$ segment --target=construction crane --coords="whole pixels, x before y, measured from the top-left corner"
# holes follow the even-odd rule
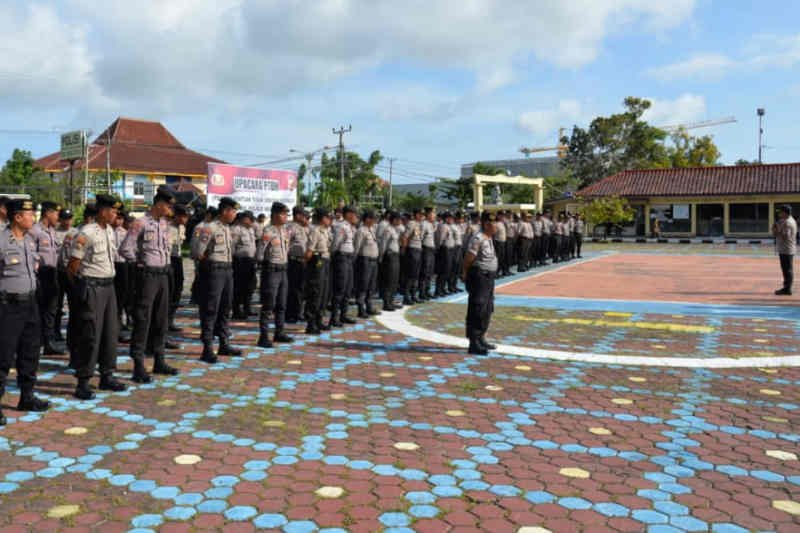
[[[524,156],[529,158],[532,153],[536,153],[554,151],[558,151],[558,157],[563,159],[569,146],[562,144],[557,145],[559,146],[549,147],[524,147],[523,145],[518,151],[526,155]],[[564,136],[565,128],[559,128],[559,134],[558,138],[560,143],[560,139]]]
[[[660,129],[670,132],[675,132],[681,130],[681,129],[686,130],[709,127],[719,125],[738,122],[734,116],[728,116],[728,117],[691,123],[676,124],[672,125],[659,126]]]

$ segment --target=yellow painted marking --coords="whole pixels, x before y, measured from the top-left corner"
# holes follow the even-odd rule
[[[542,527],[536,526],[525,526],[518,529],[516,533],[552,533],[552,531],[548,529]]]
[[[328,499],[337,498],[341,497],[345,492],[342,487],[334,486],[323,486],[316,490],[315,493],[319,497]]]
[[[173,460],[176,464],[181,465],[193,465],[198,463],[202,461],[202,458],[200,456],[192,454],[185,454],[176,456]]]
[[[778,459],[784,461],[794,461],[798,460],[797,454],[780,450],[768,450],[765,452],[767,456]]]
[[[330,395],[330,398],[336,400],[343,400],[347,398],[346,394],[340,393],[334,393]]]
[[[758,338],[760,339],[754,339],[754,342],[764,344],[770,342],[766,339],[762,339]]]
[[[613,403],[619,405],[630,405],[634,403],[632,400],[624,398],[615,398],[610,401]]]
[[[47,514],[48,518],[55,518],[59,519],[68,517],[76,514],[80,511],[80,507],[77,505],[58,505],[50,508]]]
[[[461,417],[466,415],[465,411],[459,410],[449,410],[444,413],[448,416],[455,417]]]
[[[596,435],[611,435],[612,433],[611,431],[605,428],[601,427],[591,427],[593,428],[589,428],[589,432]]]
[[[768,416],[765,416],[761,418],[766,421],[777,423],[788,423],[788,419],[785,418]]]
[[[165,399],[158,402],[157,405],[162,406],[172,406],[176,405],[176,401],[171,399]]]
[[[615,317],[625,317],[625,318],[633,316],[633,313],[625,312],[616,312],[610,311],[604,313],[604,316]]]
[[[495,385],[487,385],[485,388],[486,390],[491,391],[500,391],[504,390],[503,387]]]
[[[418,359],[422,361],[429,361],[433,359],[431,356],[419,356]]]
[[[285,426],[285,422],[278,420],[270,420],[263,422],[263,425],[267,427],[272,427],[274,428],[281,427]]]
[[[372,339],[380,339],[383,337],[380,335],[370,335],[369,338]]]
[[[643,377],[635,376],[631,376],[627,378],[629,381],[639,383],[647,382],[647,379]]]
[[[617,321],[598,319],[556,318],[540,318],[517,315],[512,318],[519,321],[536,322],[561,323],[571,325],[582,325],[613,328],[632,328],[639,329],[668,331],[682,333],[710,333],[716,330],[714,327],[706,326],[696,326],[668,323],[645,322]]]
[[[289,360],[285,363],[288,365],[302,365],[302,361],[300,360]]]
[[[777,374],[778,372],[778,370],[773,368],[759,368],[759,371],[769,374]]]
[[[563,468],[558,472],[563,476],[576,478],[585,479],[590,477],[590,473],[588,471],[578,468]]]
[[[88,431],[88,429],[84,427],[80,427],[76,426],[77,427],[71,427],[64,430],[64,434],[72,436],[77,436],[86,434]]]
[[[800,515],[800,503],[794,501],[788,500],[777,500],[772,502],[772,507],[779,510],[786,512],[793,515]]]
[[[675,314],[670,316],[673,318],[684,318],[684,315]]]
[[[517,365],[519,366],[515,366],[516,371],[517,370],[524,371],[530,371],[531,369],[531,367],[526,365]]]
[[[781,392],[777,390],[771,389],[761,389],[759,392],[762,394],[772,396],[776,396],[781,395]]]
[[[764,328],[755,328],[754,331],[757,332],[767,332],[768,330]]]
[[[658,349],[666,349],[666,345],[660,344],[655,344],[650,346],[653,348]]]
[[[765,322],[765,319],[755,318],[751,320],[753,321],[751,322]]]
[[[420,448],[418,444],[411,442],[398,442],[394,444],[394,448],[404,451],[414,451]]]
[[[395,373],[391,372],[383,372],[378,375],[381,377],[386,378],[390,378],[395,376]]]

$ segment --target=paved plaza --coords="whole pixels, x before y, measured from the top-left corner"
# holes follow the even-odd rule
[[[717,532],[800,531],[800,369],[798,297],[772,297],[781,275],[770,247],[701,246],[685,247],[588,245],[584,259],[499,280],[490,339],[501,346],[487,357],[468,356],[463,348],[465,296],[458,295],[317,336],[301,335],[302,326],[294,326],[295,343],[271,349],[255,348],[256,324],[235,321],[236,342],[246,354],[210,367],[200,362],[199,327],[193,307],[182,309],[182,350],[171,355],[182,375],[83,402],[71,398],[74,382],[62,359],[42,361],[40,390],[56,405],[49,413],[18,415],[15,388],[3,400],[10,424],[0,430],[0,531],[277,531],[440,532],[713,531]],[[120,376],[128,377],[132,366],[125,346],[120,346]]]

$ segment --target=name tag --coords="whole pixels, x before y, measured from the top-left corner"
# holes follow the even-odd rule
[[[224,235],[216,235],[214,239],[216,244],[222,245],[225,241]]]
[[[145,231],[143,236],[143,240],[148,242],[153,240],[154,238],[154,232],[152,231]]]

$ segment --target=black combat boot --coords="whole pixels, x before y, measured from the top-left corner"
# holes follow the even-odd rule
[[[101,375],[99,387],[102,390],[107,390],[113,392],[121,392],[126,390],[126,385],[118,380],[110,373]]]
[[[165,349],[176,350],[180,349],[181,345],[169,339],[166,339],[164,345]]]
[[[82,379],[84,378],[78,380],[78,384],[75,391],[74,396],[81,400],[91,400],[95,398],[95,394],[91,387],[89,383],[89,379]]]
[[[360,318],[365,319],[370,317],[367,313],[363,304],[359,303],[357,307],[358,309],[358,315],[357,313],[358,318]]]
[[[220,355],[233,356],[237,356],[237,357],[242,355],[242,350],[234,347],[230,345],[227,341],[221,341],[217,354]]]
[[[163,354],[156,354],[154,359],[153,374],[166,375],[176,375],[179,373],[177,369],[167,364]]]
[[[32,387],[21,390],[21,395],[18,404],[17,409],[21,411],[43,412],[49,409],[50,405],[49,401],[36,397],[33,393]]]
[[[148,374],[144,366],[143,362],[135,361],[134,366],[133,374],[131,380],[136,383],[145,384],[150,383],[152,380],[151,376]]]
[[[328,324],[328,329],[332,328],[333,327],[342,327],[343,325],[342,321],[340,321],[339,316],[339,311],[335,309],[332,312],[330,320]]]
[[[478,338],[479,343],[488,350],[493,350],[497,349],[497,345],[487,342],[484,335],[480,335]]]
[[[57,344],[53,338],[49,338],[45,340],[43,347],[43,353],[46,355],[64,355],[65,351],[63,347]]]
[[[273,342],[278,343],[289,343],[293,342],[293,338],[286,334],[284,330],[280,330],[275,333],[273,338]]]
[[[473,335],[470,338],[468,353],[474,355],[482,355],[480,356],[488,355],[488,351],[487,348],[480,344],[479,338]]]
[[[269,338],[268,333],[264,332],[260,334],[257,342],[257,346],[263,348],[273,348],[273,343]]]
[[[218,359],[214,352],[213,347],[209,345],[205,345],[200,359],[202,361],[210,364],[214,364],[218,362]]]

